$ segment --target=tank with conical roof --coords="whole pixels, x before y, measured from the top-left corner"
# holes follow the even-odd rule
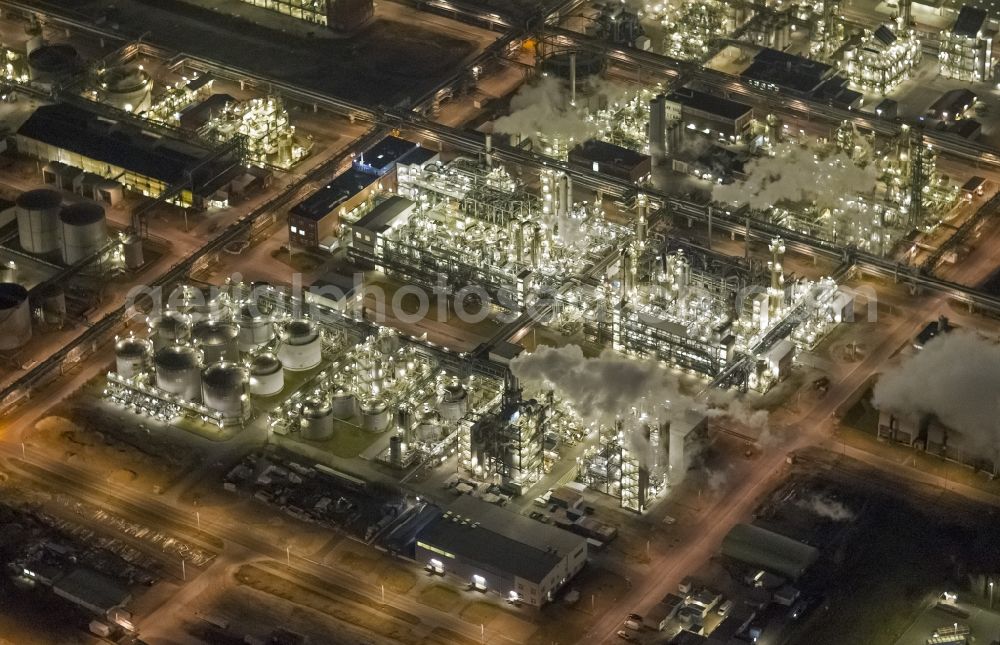
[[[388,428],[390,414],[386,403],[380,398],[374,397],[361,402],[360,407],[362,426],[363,429],[370,432],[381,432]]]
[[[29,69],[32,81],[41,82],[51,82],[71,75],[81,66],[81,59],[75,47],[65,43],[54,43],[52,44],[42,44],[32,49],[28,55]]]
[[[32,337],[32,324],[28,290],[21,285],[12,283],[0,283],[0,338],[0,350],[10,350],[19,348],[26,344]]]
[[[132,336],[117,339],[115,347],[116,367],[116,373],[123,378],[131,379],[144,373],[149,368],[152,355],[152,345],[149,340]]]
[[[234,363],[228,362],[217,362],[209,365],[201,373],[202,403],[208,408],[220,413],[227,418],[243,418],[246,408],[245,390],[247,383],[247,374],[245,369]]]
[[[239,325],[239,335],[238,342],[240,351],[247,352],[251,351],[273,339],[275,334],[273,322],[270,316],[262,314],[253,304],[244,304],[239,309],[235,320]]]
[[[468,393],[466,388],[460,383],[458,379],[453,379],[443,387],[440,403],[438,408],[442,418],[448,421],[457,421],[464,417],[468,408]]]
[[[322,357],[322,337],[317,325],[311,321],[304,319],[296,319],[288,322],[281,326],[279,333],[281,341],[278,351],[278,356],[286,370],[300,371],[314,368],[320,364]]]
[[[105,209],[100,205],[93,202],[79,202],[64,207],[59,214],[61,246],[64,264],[71,265],[89,258],[103,249],[108,241]]]
[[[23,193],[17,197],[15,204],[19,241],[22,248],[29,253],[44,254],[60,250],[60,228],[59,217],[61,209],[62,197],[59,192],[49,189],[35,189]]]
[[[129,233],[122,241],[122,251],[126,268],[134,270],[140,267],[144,264],[144,250],[141,237],[133,233]]]
[[[225,361],[234,361],[238,359],[238,342],[239,326],[234,323],[214,320],[201,320],[193,325],[191,331],[191,343],[203,352],[207,364]]]
[[[190,317],[178,312],[167,312],[161,315],[150,317],[148,321],[150,337],[153,341],[154,349],[158,350],[166,346],[187,341],[190,337],[191,322]]]
[[[322,441],[330,439],[333,435],[334,429],[334,417],[332,407],[328,401],[317,398],[308,398],[303,405],[300,426],[303,438],[315,441]]]
[[[262,353],[253,357],[250,364],[250,391],[252,395],[265,397],[277,395],[284,387],[284,375],[281,363],[273,353]]]
[[[440,437],[442,424],[440,414],[432,406],[424,404],[419,416],[415,435],[423,442],[430,443],[437,441]]]
[[[159,389],[189,401],[197,401],[201,394],[201,372],[202,358],[200,353],[195,348],[188,345],[168,345],[156,351],[154,358],[156,384]]]
[[[98,91],[103,102],[124,111],[137,113],[145,111],[150,107],[153,84],[152,77],[139,65],[113,65],[105,69],[97,75]]]
[[[353,393],[344,388],[334,388],[331,395],[331,404],[333,408],[334,416],[340,419],[349,419],[355,415],[355,409],[356,399]]]

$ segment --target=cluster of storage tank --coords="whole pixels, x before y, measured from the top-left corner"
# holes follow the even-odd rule
[[[95,256],[108,244],[107,223],[104,208],[95,202],[79,202],[62,206],[62,196],[58,191],[47,189],[38,189],[22,193],[15,202],[19,243],[24,251],[38,255],[53,255],[58,252],[64,264],[73,265]]]
[[[167,311],[148,319],[148,338],[126,337],[116,343],[116,373],[124,379],[151,378],[159,390],[188,402],[197,402],[226,418],[246,418],[249,396],[270,397],[278,394],[285,388],[284,372],[309,370],[318,366],[322,359],[322,332],[314,322],[303,319],[277,321],[230,292],[215,293],[185,284],[169,294]]]

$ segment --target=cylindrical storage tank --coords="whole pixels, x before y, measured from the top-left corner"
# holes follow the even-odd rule
[[[227,418],[242,417],[245,409],[245,389],[247,381],[247,375],[246,370],[234,363],[226,362],[217,362],[206,367],[201,375],[202,403],[207,407],[220,413]]]
[[[168,308],[190,316],[194,323],[206,320],[232,320],[233,314],[227,297],[208,288],[204,289],[190,285],[180,285],[168,295]]]
[[[18,283],[18,268],[16,263],[14,260],[10,260],[0,264],[0,283]]]
[[[130,336],[118,340],[115,345],[116,373],[125,378],[131,379],[145,372],[149,367],[152,354],[152,345],[149,340]]]
[[[59,215],[63,261],[68,265],[73,265],[98,253],[108,242],[105,211],[103,207],[93,202],[81,202],[69,205],[62,209]]]
[[[49,283],[37,289],[34,299],[34,307],[41,312],[41,322],[48,325],[62,326],[66,319],[66,302],[64,289],[59,284]]]
[[[138,235],[130,234],[122,242],[122,249],[126,268],[132,270],[140,268],[144,263],[144,250],[142,240]]]
[[[315,441],[322,441],[330,439],[333,435],[334,429],[334,417],[331,405],[326,401],[316,398],[308,398],[303,405],[300,426],[303,438]]]
[[[43,44],[31,50],[28,56],[28,61],[31,80],[36,81],[51,81],[72,74],[79,66],[81,62],[78,52],[72,45],[61,43],[47,45]]]
[[[440,415],[434,408],[429,405],[425,405],[420,415],[419,421],[417,425],[416,434],[421,440],[428,443],[436,441],[440,438],[441,428]]]
[[[309,320],[294,320],[285,324],[280,332],[281,341],[278,352],[278,356],[286,370],[297,371],[306,370],[314,368],[320,364],[322,356],[321,351],[321,335],[316,325]]]
[[[153,82],[148,73],[136,66],[122,66],[107,67],[104,72],[98,76],[104,102],[124,111],[138,113],[146,110],[150,105]]]
[[[190,337],[190,318],[177,312],[169,312],[164,315],[150,318],[148,324],[155,351],[170,345],[186,342]]]
[[[23,286],[12,283],[0,283],[0,350],[10,350],[18,348],[27,343],[32,337],[32,323],[28,292]]]
[[[60,249],[60,225],[59,220],[62,198],[59,192],[49,189],[36,189],[20,194],[16,200],[16,213],[20,246],[29,253],[42,254],[54,252]]]
[[[395,466],[401,465],[402,461],[402,441],[399,435],[395,435],[390,438],[389,443],[390,463]]]
[[[343,388],[339,388],[334,390],[331,396],[331,403],[333,410],[334,416],[340,419],[349,419],[355,415],[355,398],[353,394]]]
[[[389,421],[389,411],[387,406],[384,401],[378,398],[374,398],[362,402],[360,406],[362,421],[362,428],[367,431],[372,432],[382,432],[388,427]]]
[[[468,408],[468,396],[466,388],[456,380],[454,380],[444,387],[439,407],[439,411],[442,418],[448,421],[457,421],[464,417]]]
[[[284,387],[284,375],[280,361],[272,353],[264,353],[256,356],[252,359],[250,369],[250,391],[252,395],[265,397],[277,395]]]
[[[248,352],[272,340],[274,336],[274,326],[270,317],[259,314],[252,305],[244,305],[240,309],[236,319],[239,325],[238,347],[240,351]]]
[[[169,345],[156,351],[154,359],[156,385],[159,389],[189,401],[197,401],[201,394],[201,370],[202,358],[200,353],[195,348],[188,345]]]
[[[194,324],[191,331],[191,343],[203,352],[206,364],[210,364],[225,361],[236,361],[239,355],[237,343],[239,328],[235,323],[207,320],[203,320]]]

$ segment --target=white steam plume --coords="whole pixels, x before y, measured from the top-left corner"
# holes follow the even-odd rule
[[[767,209],[781,203],[815,202],[818,207],[836,207],[843,195],[856,195],[870,192],[874,189],[877,179],[877,170],[872,163],[865,167],[858,167],[848,155],[841,152],[821,157],[807,148],[787,143],[777,147],[773,156],[754,159],[747,163],[745,168],[747,179],[727,185],[714,185],[712,196],[714,200],[725,204],[748,205],[754,209]]]
[[[805,499],[800,499],[796,501],[796,505],[806,510],[810,511],[819,517],[831,520],[835,522],[843,522],[853,520],[856,514],[842,503],[825,495],[815,495]]]
[[[588,121],[578,108],[570,106],[570,97],[560,80],[552,76],[544,77],[536,84],[522,86],[511,100],[510,107],[511,113],[494,121],[494,131],[533,139],[537,138],[538,133],[543,133],[546,137],[581,142],[591,138],[597,134],[596,124]]]
[[[610,425],[622,418],[628,446],[640,457],[640,462],[648,466],[651,453],[645,427],[675,420],[682,421],[689,410],[713,416],[728,416],[758,428],[767,424],[766,412],[752,411],[733,394],[725,393],[712,396],[703,401],[683,392],[678,377],[654,360],[629,358],[606,348],[597,358],[586,358],[578,345],[570,345],[559,348],[541,346],[530,354],[522,354],[511,361],[511,371],[523,386],[554,390],[587,423]],[[661,446],[668,438],[661,437]]]
[[[881,375],[873,390],[873,402],[876,407],[895,413],[918,416],[933,415],[949,429],[948,443],[966,450],[975,450],[995,460],[1000,454],[1000,351],[1000,346],[967,331],[957,330],[934,338],[918,353],[906,359]]]

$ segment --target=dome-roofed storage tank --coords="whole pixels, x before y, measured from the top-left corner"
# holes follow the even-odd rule
[[[116,373],[123,378],[131,379],[145,372],[149,367],[152,354],[152,345],[149,340],[131,336],[117,339],[115,347],[116,367]]]
[[[199,351],[188,345],[169,345],[156,351],[154,358],[156,384],[159,389],[189,401],[197,401],[201,394],[201,370],[202,358]]]
[[[452,379],[449,383],[444,386],[439,407],[439,411],[442,418],[448,421],[458,421],[464,417],[468,408],[468,394],[466,388],[456,379]]]
[[[315,323],[304,319],[288,321],[281,327],[279,334],[281,341],[278,351],[278,356],[286,370],[300,371],[314,368],[320,364],[322,358],[321,349],[322,338],[319,330]]]
[[[442,425],[440,415],[430,404],[425,404],[420,413],[416,431],[416,435],[421,441],[429,443],[435,442],[440,438]]]
[[[333,435],[334,429],[334,419],[332,407],[327,401],[317,398],[309,398],[303,404],[300,426],[303,438],[315,441],[322,441],[330,439]]]
[[[191,285],[179,285],[169,294],[167,305],[169,309],[183,313],[191,317],[192,322],[196,323],[203,320],[232,320],[233,313],[227,296],[210,288],[202,288]]]
[[[250,367],[250,391],[252,395],[265,397],[277,395],[284,387],[284,374],[281,363],[273,353],[263,353],[253,357]]]
[[[386,404],[381,398],[373,398],[362,402],[360,406],[362,421],[362,428],[367,431],[372,432],[382,432],[388,427],[390,414]]]
[[[22,248],[29,253],[42,254],[54,252],[60,248],[60,230],[59,217],[61,209],[62,198],[59,192],[48,189],[37,189],[22,193],[15,201],[19,241]]]
[[[201,376],[202,402],[205,406],[220,413],[226,418],[243,418],[246,404],[245,391],[247,380],[247,371],[235,363],[225,362],[219,362],[209,365],[203,371]]]
[[[176,312],[168,312],[162,315],[149,318],[148,324],[155,351],[163,347],[187,341],[190,337],[191,322],[189,316]]]
[[[0,283],[0,350],[9,350],[16,349],[26,344],[32,338],[32,324],[28,290],[22,286],[12,283]]]
[[[335,388],[331,395],[331,404],[333,408],[334,415],[340,419],[349,419],[355,415],[355,396],[349,391],[343,388]]]
[[[244,304],[239,310],[236,319],[239,325],[239,336],[238,343],[240,351],[248,352],[274,339],[274,326],[270,317],[260,313],[254,305]]]
[[[191,338],[192,344],[203,352],[206,364],[210,364],[223,361],[236,361],[239,355],[237,341],[240,327],[234,323],[211,320],[201,320],[193,325],[191,332]]]
[[[68,205],[59,213],[62,253],[64,264],[73,265],[92,256],[100,251],[108,243],[105,209],[100,205],[93,202],[81,202]]]

